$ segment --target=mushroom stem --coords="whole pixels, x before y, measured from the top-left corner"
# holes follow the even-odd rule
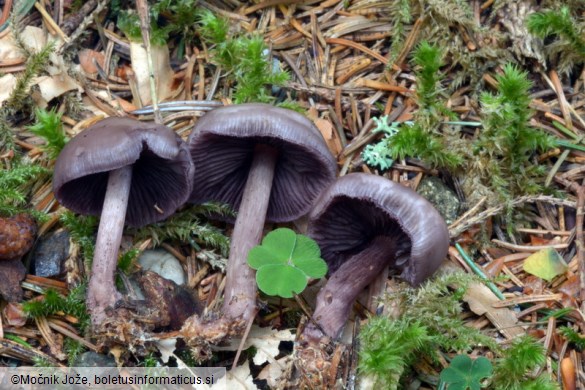
[[[376,236],[365,249],[354,255],[350,258],[335,271],[317,297],[316,309],[313,315],[314,322],[319,325],[322,331],[312,323],[308,324],[304,331],[304,338],[309,341],[317,342],[324,336],[323,332],[328,336],[334,339],[339,336],[348,318],[354,301],[363,289],[374,280],[384,268],[394,261],[396,244],[393,238],[386,236]]]
[[[247,264],[248,251],[261,242],[262,235],[270,197],[277,158],[277,150],[267,145],[260,144],[255,147],[253,160],[248,175],[231,240],[229,260],[227,271],[223,311],[225,316],[231,320],[242,320],[245,325],[254,315],[256,306],[256,285],[254,271]]]
[[[92,271],[88,289],[88,308],[91,313],[92,322],[94,326],[101,324],[106,318],[106,309],[116,303],[122,297],[115,287],[114,278],[123,231],[132,178],[132,166],[125,166],[109,173],[108,181],[98,231],[92,267]]]

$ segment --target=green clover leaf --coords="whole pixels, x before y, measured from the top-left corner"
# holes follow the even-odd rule
[[[486,357],[479,357],[473,361],[468,355],[457,355],[451,362],[450,366],[443,370],[440,375],[440,380],[447,384],[447,390],[465,390],[469,389],[474,390],[479,390],[481,387],[481,381],[485,378],[491,376],[492,372],[492,364]]]
[[[327,273],[327,266],[325,262],[320,256],[320,249],[316,242],[309,237],[299,234],[287,228],[279,228],[266,235],[261,244],[251,249],[248,255],[248,263],[250,267],[257,270],[256,279],[259,288],[266,294],[272,296],[276,295],[285,298],[292,298],[294,293],[299,294],[305,289],[309,278],[319,279]]]

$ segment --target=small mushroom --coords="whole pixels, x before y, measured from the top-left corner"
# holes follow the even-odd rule
[[[325,335],[333,339],[338,338],[348,318],[353,302],[360,292],[377,277],[385,267],[390,267],[401,271],[401,278],[416,286],[435,272],[448,252],[449,234],[446,224],[438,212],[427,200],[408,188],[379,176],[354,172],[339,179],[321,194],[309,216],[309,235],[320,245],[322,256],[329,265],[329,279],[318,295],[313,319],[318,327],[311,323],[305,328],[303,336],[305,340],[317,342]]]
[[[88,291],[88,305],[94,326],[102,324],[106,318],[106,309],[113,306],[121,297],[114,284],[114,277],[124,224],[137,227],[162,220],[170,215],[186,201],[192,189],[193,166],[187,146],[172,130],[163,125],[144,123],[128,118],[108,118],[91,126],[76,136],[63,149],[56,162],[53,181],[53,189],[56,197],[62,205],[80,214],[101,215]]]
[[[247,264],[248,251],[260,242],[265,221],[282,222],[294,220],[308,212],[313,202],[323,189],[334,180],[336,173],[336,163],[319,131],[306,117],[293,111],[264,104],[252,103],[219,108],[208,113],[197,122],[188,141],[194,163],[197,167],[194,180],[196,184],[190,202],[199,203],[212,200],[229,204],[238,211],[231,242],[225,289],[223,313],[229,320],[243,325],[254,316],[256,305],[256,285],[253,271]]]

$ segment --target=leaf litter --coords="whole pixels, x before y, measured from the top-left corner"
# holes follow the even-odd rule
[[[462,297],[461,321],[503,345],[520,335],[530,335],[545,347],[547,363],[538,369],[569,388],[584,388],[581,350],[558,328],[567,327],[582,335],[585,330],[585,260],[582,211],[585,200],[582,140],[585,129],[585,83],[582,58],[568,50],[562,34],[544,42],[528,38],[521,21],[539,8],[530,2],[456,1],[324,1],[244,3],[240,2],[202,1],[197,4],[227,18],[231,30],[262,35],[273,65],[290,73],[290,79],[273,91],[277,99],[294,101],[315,122],[338,161],[342,175],[358,170],[381,175],[415,189],[425,176],[439,176],[462,202],[459,218],[449,227],[453,244],[445,265],[481,277]],[[133,43],[116,27],[111,4],[91,0],[78,9],[62,2],[47,3],[24,12],[0,33],[0,103],[0,169],[8,173],[23,160],[50,169],[52,162],[43,152],[44,139],[27,130],[35,108],[55,108],[60,114],[66,136],[71,137],[100,118],[113,115],[126,116],[152,100],[151,91],[144,87],[146,61],[131,56]],[[498,204],[477,177],[466,178],[478,196],[466,196],[461,180],[465,173],[444,171],[410,155],[381,170],[363,163],[361,151],[385,135],[375,131],[375,121],[387,115],[387,123],[411,121],[417,110],[415,70],[410,61],[413,49],[424,39],[442,47],[451,61],[441,69],[447,75],[439,92],[461,125],[441,125],[442,138],[455,128],[461,139],[470,139],[482,130],[469,123],[482,121],[480,94],[497,90],[497,78],[506,63],[513,62],[527,70],[531,81],[529,125],[559,139],[559,146],[532,157],[532,162],[546,168],[546,193],[519,195]],[[81,318],[60,311],[25,322],[21,312],[22,303],[41,300],[49,288],[66,296],[87,274],[87,265],[77,242],[69,254],[67,276],[42,279],[29,273],[21,285],[24,291],[23,302],[10,304],[2,311],[2,354],[26,364],[41,360],[53,364],[71,362],[75,352],[64,344],[67,337],[92,350],[108,351],[80,327]],[[206,102],[225,104],[233,102],[233,79],[213,61],[212,48],[201,40],[181,40],[176,33],[168,39],[168,52],[160,54],[159,100],[164,122],[185,139],[195,121],[211,107]],[[302,325],[302,302],[311,300],[310,295],[297,302],[262,296],[263,306],[243,348],[255,347],[234,363],[232,352],[218,351],[214,365],[233,366],[233,379],[245,388],[256,388],[259,375],[280,375],[267,381],[274,387],[297,386],[301,380],[294,374],[291,347],[287,350],[277,335]],[[210,313],[221,302],[223,275],[208,259],[222,258],[209,244],[191,235],[188,243],[170,239],[165,244],[179,255],[191,286]],[[30,210],[46,216],[37,220],[40,238],[63,225],[58,216],[64,211],[52,196],[50,178],[41,174],[20,187]],[[356,385],[359,325],[355,334],[348,336],[343,354],[332,351],[332,366],[326,375],[349,387]],[[406,380],[433,386],[456,352],[440,350],[442,359],[415,364]],[[43,69],[27,76],[30,55],[39,52],[49,40],[56,45]],[[116,348],[119,363],[131,362],[129,348],[145,344],[130,329]],[[130,236],[125,245],[143,250],[153,246],[149,237],[134,242]],[[183,352],[174,344],[160,349],[165,360]],[[357,303],[355,323],[367,323],[366,306]],[[191,101],[183,110],[171,111],[168,101]],[[149,340],[162,340],[173,335],[162,331],[148,333]],[[472,345],[469,353],[493,358],[493,353]],[[24,93],[25,101],[15,101],[24,109],[13,111],[16,90]],[[574,14],[585,11],[577,2],[566,2]],[[462,153],[458,138],[450,137],[451,147]],[[153,119],[148,106],[140,118]],[[554,10],[555,0],[541,4]],[[494,163],[478,159],[477,165]],[[380,305],[382,316],[389,305]],[[509,215],[515,220],[510,231]],[[503,180],[520,180],[513,175]]]

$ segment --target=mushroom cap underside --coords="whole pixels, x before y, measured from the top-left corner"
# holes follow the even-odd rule
[[[63,149],[56,162],[52,188],[58,201],[66,207],[80,214],[97,215],[101,214],[110,171],[129,165],[133,166],[132,180],[125,223],[131,226],[141,226],[161,220],[174,213],[176,209],[186,201],[192,189],[192,179],[194,170],[186,143],[166,126],[141,122],[128,118],[108,118],[88,128],[72,139]]]
[[[255,146],[262,143],[278,150],[278,155],[266,219],[273,222],[283,222],[295,219],[307,213],[313,201],[327,185],[336,178],[336,163],[319,131],[306,117],[293,111],[264,104],[252,103],[219,108],[208,113],[198,120],[188,141],[193,161],[197,169],[194,179],[195,187],[190,202],[199,203],[211,200],[229,204],[235,209],[239,208],[243,191],[254,155]]]
[[[449,243],[449,234],[445,221],[435,208],[425,199],[412,190],[399,184],[378,176],[359,173],[352,173],[339,179],[321,194],[309,216],[309,235],[319,243],[323,258],[328,262],[331,274],[352,256],[365,248],[375,236],[385,236],[396,241],[397,249],[393,263],[389,265],[402,271],[401,277],[416,286],[433,273],[439,267],[447,252]]]

